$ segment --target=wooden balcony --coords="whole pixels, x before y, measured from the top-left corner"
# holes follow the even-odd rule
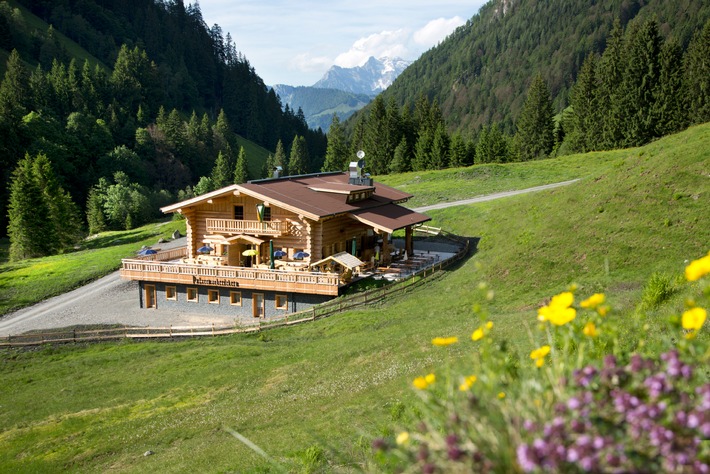
[[[138,259],[124,259],[121,274],[123,279],[193,285],[250,289],[255,290],[276,291],[338,296],[339,278],[337,274],[330,274],[301,271],[290,271],[224,266],[215,266],[188,264],[172,262],[149,261]]]
[[[206,221],[207,232],[211,233],[230,234],[239,234],[262,235],[279,237],[289,234],[289,223],[286,221],[266,221],[264,222],[249,220],[217,219],[208,218]]]

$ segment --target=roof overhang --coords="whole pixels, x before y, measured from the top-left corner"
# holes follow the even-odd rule
[[[349,216],[362,223],[384,232],[392,233],[396,230],[430,221],[430,217],[395,204],[388,204],[371,209],[365,209],[349,213]]]
[[[360,266],[364,266],[364,263],[356,257],[347,252],[340,252],[308,265],[312,268],[323,264],[328,261],[334,261],[343,266],[351,270]]]
[[[265,241],[249,235],[241,234],[236,235],[231,237],[226,237],[222,235],[214,234],[216,235],[206,235],[204,239],[203,238],[203,243],[212,243],[226,245],[234,244],[240,242],[245,242],[250,244],[259,245],[265,243]]]

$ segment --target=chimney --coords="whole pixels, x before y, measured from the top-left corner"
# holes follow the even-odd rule
[[[283,170],[284,169],[280,166],[276,166],[274,169],[273,176],[274,179],[279,178],[281,177]]]

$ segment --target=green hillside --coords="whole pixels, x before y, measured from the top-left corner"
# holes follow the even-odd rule
[[[259,335],[226,337],[169,343],[124,343],[57,347],[3,353],[0,406],[13,408],[0,411],[0,465],[12,472],[100,471],[135,472],[270,472],[278,469],[229,434],[229,428],[257,443],[280,465],[292,471],[348,471],[366,468],[373,438],[392,435],[394,425],[411,421],[416,396],[410,387],[413,378],[445,363],[471,360],[464,344],[443,352],[429,343],[434,336],[467,335],[477,324],[471,309],[482,300],[475,288],[484,280],[497,292],[489,310],[497,331],[505,336],[523,361],[531,348],[524,321],[534,320],[536,307],[574,281],[585,294],[604,290],[616,314],[634,313],[644,285],[652,273],[681,274],[687,260],[706,255],[710,241],[709,210],[710,125],[706,124],[634,149],[567,157],[548,162],[553,170],[574,162],[582,181],[559,189],[433,212],[433,224],[480,240],[477,253],[462,265],[423,287],[376,307],[369,307],[301,326],[269,331]],[[638,340],[635,318],[622,319],[620,338],[623,345]],[[648,318],[644,332],[645,338],[661,337],[657,320]],[[672,311],[682,307],[683,293],[668,302]],[[441,173],[453,190],[463,182]],[[421,179],[437,180],[436,173]]]
[[[384,98],[394,97],[398,103],[412,107],[419,96],[424,95],[440,104],[450,129],[473,135],[480,126],[499,121],[509,133],[525,102],[525,93],[538,71],[550,87],[556,110],[560,111],[569,104],[569,91],[586,56],[591,52],[602,53],[614,20],[618,17],[623,27],[635,19],[648,19],[655,15],[664,34],[672,33],[682,46],[687,46],[694,31],[699,30],[710,17],[710,8],[706,2],[695,0],[672,2],[657,0],[644,1],[606,0],[591,3],[581,0],[530,1],[490,0],[477,14],[438,45],[425,53],[401,74],[383,94]]]

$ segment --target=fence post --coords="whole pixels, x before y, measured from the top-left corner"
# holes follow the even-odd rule
[[[316,314],[316,309],[314,305],[312,308],[312,319],[314,322]]]
[[[73,329],[73,342],[76,343],[76,329]]]

